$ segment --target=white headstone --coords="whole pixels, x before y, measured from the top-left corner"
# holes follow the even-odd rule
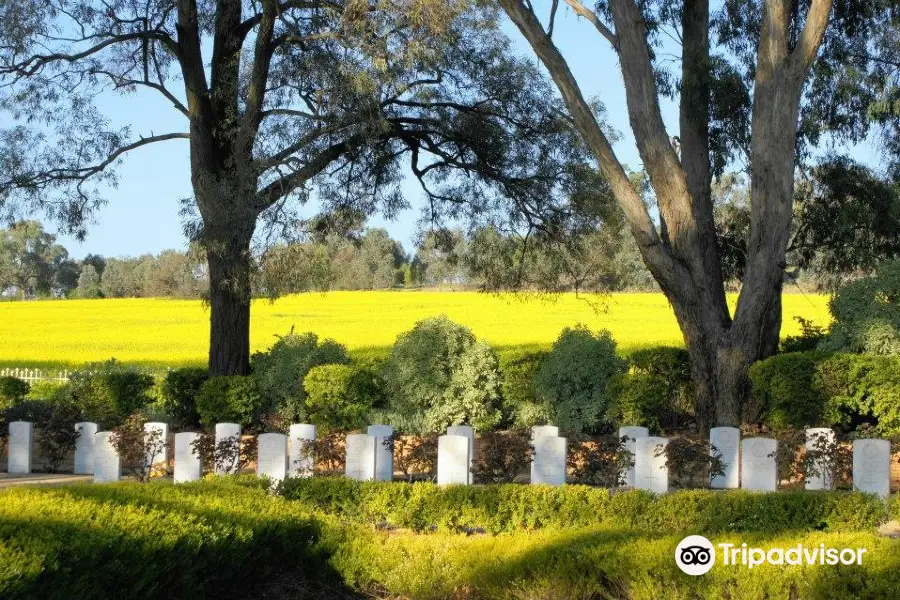
[[[258,446],[257,455],[257,475],[266,476],[274,482],[281,482],[287,475],[287,436],[280,433],[266,433],[258,436],[257,441]]]
[[[635,487],[655,493],[664,493],[668,491],[668,469],[666,465],[666,457],[663,451],[669,442],[667,438],[652,436],[637,438],[635,445]]]
[[[463,435],[448,435],[438,437],[437,478],[437,483],[442,485],[447,484],[469,484],[471,474],[469,469],[470,459],[470,438]]]
[[[20,421],[9,422],[8,451],[8,473],[13,474],[27,474],[31,473],[33,456],[33,442],[34,434],[32,422]]]
[[[375,476],[375,437],[365,434],[352,434],[347,436],[345,448],[345,477],[359,481],[372,481]]]
[[[75,474],[93,474],[94,462],[94,449],[95,435],[98,429],[98,424],[91,422],[81,422],[74,425],[75,429],[79,434],[76,440],[74,456],[74,468],[73,470]]]
[[[394,432],[394,428],[388,425],[372,424],[367,429],[367,434],[376,438],[375,457],[375,481],[393,481],[393,463],[394,457],[393,444],[389,442],[385,444],[385,439],[391,437]]]
[[[805,489],[810,490],[816,490],[831,489],[832,485],[831,478],[827,463],[827,459],[823,457],[815,464],[816,469],[821,472],[817,475],[811,475],[806,478]],[[806,441],[805,445],[807,450],[813,450],[818,440],[823,439],[830,443],[834,443],[834,431],[829,428],[810,428],[806,430]]]
[[[471,426],[463,425],[457,425],[448,427],[446,435],[460,435],[468,438],[469,442],[468,457],[468,464],[467,468],[468,472],[468,478],[467,482],[471,484],[473,483],[472,464],[475,454],[475,434],[474,430]]]
[[[193,444],[200,438],[200,434],[195,432],[183,432],[175,434],[174,455],[174,483],[188,482],[200,480],[202,475],[202,465],[201,460],[193,448]]]
[[[533,458],[531,484],[564,485],[566,480],[566,439],[558,436],[539,436],[533,440],[534,453]]]
[[[151,434],[155,432],[159,433],[153,448],[148,448],[147,464],[151,466],[151,471],[160,464],[164,470],[167,467],[168,457],[167,449],[168,445],[168,424],[160,422],[149,422],[144,424],[145,440],[149,444]]]
[[[632,454],[632,460],[635,456],[636,440],[639,439],[649,437],[649,431],[646,427],[634,426],[619,427],[618,435],[620,439],[626,438],[624,445],[626,450]],[[623,486],[635,488],[635,474],[634,467],[630,467],[624,473],[624,481]]]
[[[532,440],[538,437],[548,436],[551,437],[559,437],[559,429],[557,426],[549,425],[542,425],[540,426],[533,426],[531,429],[531,434]]]
[[[315,459],[311,452],[310,444],[316,440],[316,427],[312,424],[292,424],[289,429],[289,448],[290,456],[288,469],[292,476],[305,477],[311,476],[314,472],[314,465]]]
[[[777,441],[769,438],[748,438],[741,441],[741,487],[748,490],[761,491],[775,491],[777,487],[777,472],[775,454],[777,447]]]
[[[710,430],[711,454],[714,447],[720,453],[724,474],[719,476],[712,476],[709,487],[716,489],[734,489],[740,487],[740,465],[739,461],[740,429],[732,427],[717,427]]]
[[[861,439],[853,441],[853,480],[854,488],[862,492],[873,493],[885,498],[889,497],[890,489],[890,477],[891,445],[888,440],[880,439]]]
[[[218,464],[221,462],[216,460],[215,471],[217,475],[234,474],[237,470],[239,459],[241,432],[241,428],[240,424],[232,423],[218,423],[215,427],[215,441],[217,449],[221,442],[230,438],[235,439],[238,446],[237,450],[233,455],[233,460],[226,464]]]
[[[108,431],[95,433],[94,452],[95,459],[93,473],[95,483],[102,483],[119,481],[121,477],[121,469],[120,458],[116,450],[111,441],[112,432]]]

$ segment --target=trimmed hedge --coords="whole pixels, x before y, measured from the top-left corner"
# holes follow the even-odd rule
[[[576,485],[558,487],[511,485],[465,486],[438,486],[428,483],[358,482],[342,478],[287,479],[281,486],[281,493],[288,498],[357,523],[378,524],[423,531],[435,529],[448,531],[481,530],[491,533],[512,533],[525,530],[602,526],[673,533],[695,531],[717,532],[732,531],[778,532],[792,530],[855,531],[874,527],[886,519],[889,514],[884,502],[873,496],[859,493],[789,491],[770,494],[760,494],[741,491],[717,492],[702,490],[684,491],[658,496],[642,491],[611,492],[605,489]]]
[[[252,592],[268,577],[282,570],[285,564],[306,564],[315,569],[313,546],[317,538],[317,523],[301,505],[268,496],[263,482],[254,479],[251,486],[222,480],[175,486],[164,483],[145,484],[123,483],[109,486],[82,485],[53,488],[16,488],[0,492],[0,598],[15,598],[141,598],[240,597],[240,592]]]

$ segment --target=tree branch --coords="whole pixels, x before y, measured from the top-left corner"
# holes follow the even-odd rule
[[[603,37],[607,39],[614,49],[618,49],[616,35],[600,20],[595,11],[587,7],[578,0],[565,0],[568,5],[574,10],[577,15],[584,18],[590,22]],[[548,36],[552,34],[552,19],[551,26]]]
[[[791,70],[795,76],[805,79],[808,71],[816,57],[828,24],[833,0],[813,0],[807,15],[802,34],[791,56],[792,66]]]

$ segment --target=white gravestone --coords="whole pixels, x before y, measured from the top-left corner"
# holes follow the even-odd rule
[[[287,436],[280,433],[266,433],[258,436],[257,441],[258,446],[257,455],[257,475],[266,476],[275,483],[283,481],[287,474]]]
[[[535,467],[535,460],[536,448],[534,445],[535,439],[542,437],[558,437],[559,433],[558,427],[550,425],[543,425],[539,426],[533,426],[531,429],[531,439],[533,452],[530,469],[530,481],[535,482],[540,476],[536,474]]]
[[[668,469],[666,465],[666,457],[664,450],[668,443],[668,438],[652,436],[637,438],[635,445],[635,487],[655,493],[664,493],[668,491]]]
[[[200,480],[202,475],[202,465],[201,460],[194,449],[193,444],[200,439],[200,434],[195,432],[183,432],[175,434],[174,453],[174,483],[188,482]]]
[[[777,446],[777,441],[769,438],[748,438],[741,441],[741,487],[748,490],[759,491],[775,491],[777,487],[777,471],[775,457]]]
[[[468,464],[467,468],[468,472],[468,476],[467,483],[473,484],[472,464],[475,454],[475,434],[474,430],[471,426],[463,425],[457,425],[455,426],[448,427],[446,435],[460,435],[465,437],[469,440],[468,447]]]
[[[8,473],[13,474],[30,474],[32,469],[34,428],[32,422],[20,421],[9,422],[8,431],[9,431],[8,442]]]
[[[854,488],[863,492],[876,494],[884,498],[888,498],[890,491],[890,477],[891,445],[888,440],[878,439],[860,439],[853,442],[853,480]]]
[[[559,429],[557,426],[549,425],[542,425],[540,426],[533,426],[531,429],[531,435],[532,441],[538,437],[542,437],[546,436],[551,437],[559,437]]]
[[[470,483],[470,438],[463,435],[448,435],[438,437],[437,478],[437,483],[441,485],[450,484],[460,484],[465,485]]]
[[[346,436],[345,454],[345,477],[359,481],[372,481],[375,476],[375,437],[365,434],[354,434]]]
[[[292,476],[307,477],[313,475],[314,469],[315,459],[311,451],[311,444],[316,440],[316,429],[315,425],[309,424],[292,424],[289,429],[289,449],[290,459],[288,470]]]
[[[95,434],[94,450],[95,460],[93,472],[95,483],[102,483],[119,481],[121,477],[121,469],[120,458],[111,440],[112,432],[108,431],[103,431]]]
[[[91,422],[81,422],[74,425],[75,429],[79,434],[76,440],[74,456],[74,468],[73,470],[75,474],[93,474],[94,462],[94,449],[95,435],[98,429],[98,424]]]
[[[239,461],[241,433],[241,425],[234,423],[218,423],[215,427],[215,440],[217,450],[221,442],[230,438],[234,439],[237,446],[236,450],[232,454],[232,460],[228,461],[228,464],[218,464],[222,461],[216,460],[215,471],[217,475],[223,475],[236,473]]]
[[[393,481],[393,470],[394,450],[392,442],[385,443],[385,439],[391,437],[394,433],[394,428],[388,425],[372,424],[367,429],[367,434],[376,438],[375,457],[375,481]]]
[[[720,453],[724,474],[711,477],[710,487],[716,489],[734,489],[740,487],[740,465],[739,461],[740,429],[732,427],[718,427],[710,429],[711,456],[714,448]]]
[[[566,439],[558,436],[538,436],[533,442],[534,454],[533,458],[531,484],[563,485],[566,481]]]
[[[151,472],[156,468],[167,468],[168,456],[167,450],[169,429],[167,423],[157,422],[149,422],[144,424],[145,438],[146,443],[150,444],[150,436],[155,432],[159,433],[153,444],[154,448],[148,448],[148,453],[146,459],[147,463],[150,467]]]
[[[626,426],[619,429],[618,433],[619,439],[626,438],[624,445],[626,450],[630,453],[633,461],[635,455],[636,439],[645,438],[649,436],[649,431],[646,427],[632,426]],[[635,487],[635,472],[633,466],[624,471],[623,486],[633,488]]]
[[[816,468],[821,472],[817,475],[814,475],[806,477],[805,490],[816,490],[831,489],[832,485],[831,478],[825,457],[816,462]],[[807,451],[815,449],[816,441],[823,439],[827,441],[829,445],[834,442],[834,431],[829,428],[811,428],[806,430],[806,447]]]

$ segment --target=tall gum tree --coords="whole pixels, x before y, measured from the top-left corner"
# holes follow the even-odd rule
[[[799,112],[804,87],[826,31],[832,7],[831,0],[792,3],[779,0],[743,3],[759,13],[749,130],[751,220],[745,273],[734,314],[729,311],[718,255],[711,197],[710,98],[714,61],[710,53],[710,8],[708,0],[686,0],[669,7],[669,16],[680,29],[682,51],[679,84],[679,153],[666,130],[660,108],[660,92],[651,38],[657,25],[646,11],[652,3],[629,0],[605,0],[591,7],[576,0],[564,0],[566,5],[610,44],[620,63],[631,128],[659,208],[659,227],[634,187],[551,34],[560,3],[556,0],[540,8],[549,18],[545,28],[531,0],[497,0],[551,75],[580,135],[592,153],[637,242],[642,258],[672,305],[689,353],[699,415],[703,424],[737,425],[747,388],[747,369],[752,362],[776,352],[781,322],[781,293],[786,249],[791,226]]]
[[[450,204],[452,213],[474,199],[501,197],[513,200],[522,215],[537,214],[572,190],[589,166],[589,156],[560,107],[545,101],[552,89],[531,64],[508,51],[508,40],[495,34],[499,9],[481,1],[457,0],[7,0],[0,9],[0,218],[41,210],[82,236],[85,221],[117,179],[115,168],[124,156],[148,145],[186,139],[190,148],[190,173],[193,196],[186,209],[200,218],[191,222],[190,233],[205,248],[209,270],[210,337],[209,370],[214,376],[249,372],[251,242],[259,224],[293,227],[298,221],[294,208],[313,198],[332,211],[392,212],[405,205],[399,187],[403,173],[401,160],[419,181],[430,204]],[[96,98],[128,103],[132,93],[158,94],[181,118],[185,128],[162,133],[136,113],[129,127],[118,126],[105,117]]]

